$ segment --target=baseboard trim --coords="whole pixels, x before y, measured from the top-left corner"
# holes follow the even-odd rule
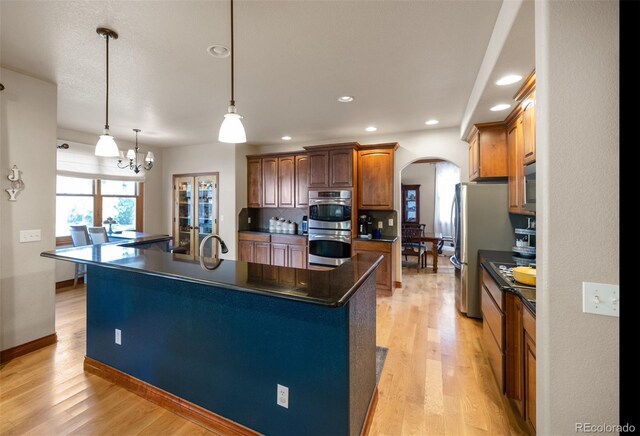
[[[74,279],[68,279],[70,280],[65,280],[58,282],[56,282],[56,293],[63,292],[73,289],[72,287],[73,285]],[[78,280],[77,284],[80,285],[84,284],[84,277],[79,277]],[[69,288],[71,289],[66,289]]]
[[[396,289],[399,288],[403,287],[402,286],[402,282],[400,281],[395,281],[395,283],[394,284]]]
[[[373,392],[363,426],[361,436],[367,436],[371,428],[372,423],[378,399],[378,389],[377,384]]]
[[[84,371],[96,375],[130,391],[141,397],[166,409],[186,419],[211,431],[243,436],[248,435],[254,436],[260,434],[255,431],[223,417],[152,385],[86,356],[84,362]]]
[[[0,352],[0,363],[5,363],[11,360],[56,343],[57,341],[57,333],[53,333],[53,334],[45,336],[23,344],[4,350]]]

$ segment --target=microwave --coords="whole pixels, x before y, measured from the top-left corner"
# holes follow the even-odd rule
[[[536,165],[537,164],[533,163],[525,166],[525,182],[524,186],[525,202],[525,209],[531,211],[535,212],[536,208]]]

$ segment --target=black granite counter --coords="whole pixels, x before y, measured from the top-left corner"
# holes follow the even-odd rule
[[[222,260],[216,269],[211,271],[202,269],[199,262],[194,260],[184,260],[182,256],[160,251],[144,250],[111,244],[104,244],[80,247],[66,248],[41,253],[41,256],[56,259],[155,276],[165,277],[181,281],[213,286],[325,306],[337,307],[345,305],[360,286],[382,261],[382,256],[370,254],[358,254],[342,265],[329,271],[304,270],[228,260]]]
[[[244,230],[240,230],[237,232],[242,233],[256,233],[274,235],[285,235],[306,237],[309,235],[300,233],[274,232],[270,232],[268,228],[255,228],[257,229]]]
[[[370,242],[381,242],[392,243],[397,241],[398,237],[398,236],[387,235],[383,235],[382,237],[377,239],[375,238],[363,238],[359,237],[353,238],[353,241]]]
[[[489,262],[513,264],[512,252],[487,250],[479,250],[478,255],[485,261],[480,264],[483,268],[500,287],[503,291],[511,292],[518,296],[526,307],[535,315],[536,311],[536,291],[528,289],[513,287],[514,286],[501,285],[505,281],[490,267]]]
[[[170,235],[161,235],[141,232],[129,231],[124,231],[120,233],[112,233],[109,237],[110,244],[115,245],[119,245],[127,247],[143,244],[158,242],[169,241],[173,239]]]

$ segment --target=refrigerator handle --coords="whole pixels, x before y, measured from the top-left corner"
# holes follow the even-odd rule
[[[452,224],[452,234],[454,242],[454,246],[455,245],[457,244],[456,237],[457,233],[456,232],[456,223],[454,219],[455,211],[456,199],[456,198],[455,194],[452,203],[450,215],[450,221]]]

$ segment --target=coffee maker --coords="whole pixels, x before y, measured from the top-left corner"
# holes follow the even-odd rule
[[[372,223],[372,218],[367,215],[360,215],[358,219],[358,237],[363,238],[371,238],[371,231],[370,231]]]

